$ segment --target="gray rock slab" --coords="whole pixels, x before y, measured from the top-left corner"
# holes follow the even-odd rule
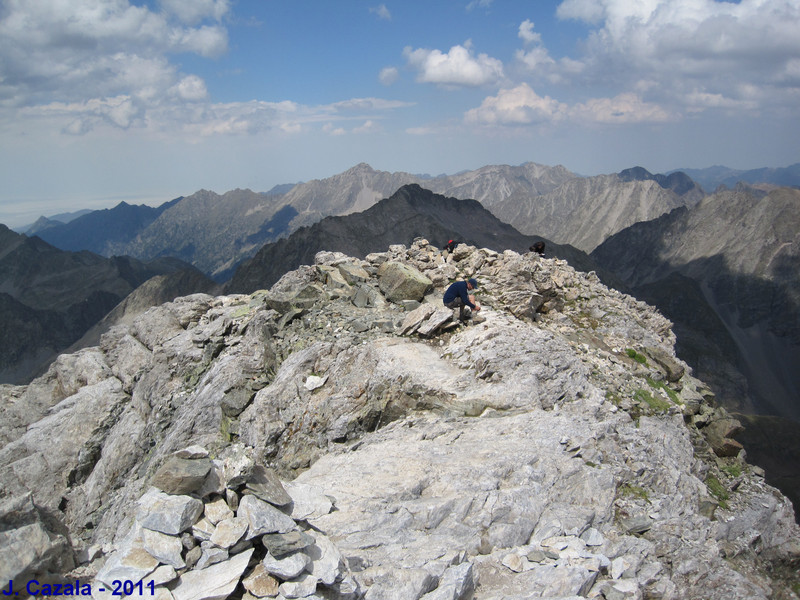
[[[156,569],[159,563],[157,559],[153,558],[140,544],[132,547],[124,548],[112,554],[94,578],[108,585],[112,585],[114,580],[127,581],[137,583]]]
[[[448,568],[442,576],[436,589],[429,593],[422,596],[422,600],[466,600],[472,597],[475,586],[472,563],[465,562]]]
[[[423,303],[406,315],[401,325],[398,333],[401,335],[409,335],[415,332],[422,324],[427,319],[436,312],[436,308],[433,304],[427,303]]]
[[[170,494],[189,494],[202,486],[212,466],[211,460],[207,458],[187,459],[173,455],[168,458],[156,472],[150,484]]]
[[[237,586],[242,575],[247,567],[253,551],[252,549],[232,557],[225,561],[210,566],[205,569],[188,571],[181,576],[172,592],[173,597],[177,600],[223,600],[229,596]]]
[[[294,520],[304,520],[317,518],[327,514],[331,511],[333,504],[330,498],[318,487],[311,485],[294,482],[288,482],[283,485],[291,500],[291,515]]]
[[[283,506],[291,502],[292,498],[288,495],[282,483],[273,470],[260,465],[255,465],[246,481],[246,486],[254,495],[267,502],[276,506]]]
[[[314,595],[316,590],[318,581],[312,574],[303,574],[296,579],[291,581],[286,581],[279,586],[280,593],[287,598],[306,598]]]
[[[331,540],[321,532],[310,530],[309,534],[315,539],[315,543],[304,550],[310,556],[312,561],[309,571],[323,583],[327,585],[331,585],[339,578],[343,571],[343,565],[342,556],[339,550]]]
[[[240,541],[247,531],[248,527],[248,521],[241,517],[231,517],[218,523],[210,539],[211,543],[222,548],[228,549]]]
[[[211,523],[215,525],[221,521],[230,518],[234,516],[234,513],[223,498],[218,498],[215,500],[205,503],[204,512],[204,517]]]
[[[262,563],[268,572],[283,579],[292,579],[298,576],[305,571],[312,563],[311,557],[303,551],[298,551],[280,558],[276,558],[268,554],[262,561]]]
[[[381,265],[378,272],[379,280],[379,286],[385,297],[392,302],[400,302],[404,300],[422,300],[423,296],[432,286],[432,281],[411,265],[394,261],[389,261]]]
[[[293,519],[270,504],[252,495],[246,495],[241,499],[237,513],[237,516],[247,520],[249,527],[247,540],[268,533],[286,533],[294,529],[296,525]]]
[[[207,450],[203,446],[197,445],[192,445],[182,449],[174,453],[174,456],[184,459],[196,459],[207,458],[209,455]]]
[[[198,499],[182,495],[172,495],[152,488],[141,497],[138,503],[139,507],[136,514],[137,521],[145,528],[176,536],[194,524],[203,512],[203,503]]]
[[[161,563],[168,565],[174,568],[183,568],[185,564],[181,554],[183,550],[183,545],[179,537],[144,528],[142,530],[142,542],[144,549]]]
[[[276,558],[280,558],[286,555],[307,547],[315,543],[315,539],[310,535],[300,531],[292,531],[284,534],[265,534],[261,539],[262,542],[272,556]]]
[[[435,333],[438,328],[452,319],[452,310],[447,308],[439,308],[432,314],[421,324],[417,330],[417,334],[428,337]]]
[[[354,263],[340,263],[337,267],[344,280],[350,285],[354,285],[368,281],[371,276],[362,267]]]
[[[214,564],[225,561],[229,558],[229,553],[227,549],[221,548],[213,544],[209,541],[205,541],[201,543],[201,555],[195,566],[196,569],[203,569]]]

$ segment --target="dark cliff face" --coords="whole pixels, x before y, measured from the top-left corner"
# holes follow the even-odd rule
[[[0,238],[0,329],[3,333],[0,348],[0,382],[25,383],[58,354],[78,339],[101,319],[132,291],[153,276],[178,273],[192,267],[176,259],[164,258],[146,263],[127,257],[105,258],[90,252],[70,252],[59,250],[37,237],[30,238],[15,233],[2,226]],[[199,289],[204,288],[195,279],[194,284]]]
[[[315,254],[321,250],[336,251],[362,258],[372,252],[381,251],[392,244],[410,245],[415,237],[425,237],[435,246],[442,247],[451,239],[479,247],[485,247],[499,251],[509,249],[525,253],[532,243],[541,238],[523,235],[509,225],[500,221],[475,200],[461,200],[436,194],[414,183],[401,188],[389,198],[382,200],[367,210],[342,217],[329,217],[309,227],[300,228],[288,238],[266,245],[251,259],[240,266],[226,288],[229,293],[249,293],[258,289],[270,287],[282,274],[303,264],[313,264]],[[587,255],[573,248],[547,242],[548,256],[559,256],[568,260],[578,268],[591,270],[593,266]]]

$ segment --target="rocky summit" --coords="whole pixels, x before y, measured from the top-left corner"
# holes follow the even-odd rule
[[[577,272],[562,260],[460,245],[447,253],[419,239],[358,259],[336,252],[318,252],[313,263],[287,273],[268,290],[216,297],[199,293],[164,304],[106,332],[97,346],[59,357],[45,375],[26,386],[2,386],[0,431],[0,586],[26,594],[59,588],[110,600],[116,587],[127,595],[183,600],[234,598],[407,600],[640,599],[797,599],[800,535],[789,501],[763,480],[764,471],[750,465],[734,435],[741,425],[715,403],[710,391],[675,354],[671,323],[651,307],[601,284],[595,274]],[[482,310],[464,323],[440,301],[446,285],[462,277],[476,277]]]

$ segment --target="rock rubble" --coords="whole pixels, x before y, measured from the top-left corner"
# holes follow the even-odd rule
[[[2,410],[14,418],[0,421],[0,537],[0,582],[28,577],[93,581],[99,599],[99,583],[117,579],[141,582],[161,599],[264,598],[510,600],[534,598],[664,599],[699,598],[719,599],[796,598],[800,537],[789,501],[764,482],[732,438],[738,426],[675,355],[671,324],[650,306],[603,286],[594,274],[576,272],[565,261],[459,245],[449,255],[421,240],[358,260],[339,253],[318,253],[315,263],[288,273],[270,289],[247,295],[186,297],[150,310],[130,324],[111,329],[98,347],[60,358],[46,374],[26,387],[3,387]],[[458,277],[477,277],[482,321],[462,324],[440,303],[443,288]]]

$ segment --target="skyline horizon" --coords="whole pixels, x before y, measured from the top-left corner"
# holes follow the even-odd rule
[[[525,161],[512,165],[505,163],[491,163],[471,169],[463,169],[448,173],[415,173],[408,171],[381,169],[366,161],[361,161],[342,171],[299,181],[277,183],[266,189],[256,189],[240,186],[236,186],[223,190],[218,190],[201,187],[186,193],[153,195],[149,197],[144,197],[134,194],[125,194],[112,197],[102,196],[89,200],[82,206],[76,205],[64,211],[61,203],[66,201],[62,198],[54,201],[59,207],[56,212],[43,213],[30,217],[22,217],[5,221],[0,218],[0,223],[15,231],[28,228],[41,218],[51,219],[59,215],[73,215],[83,211],[110,210],[124,203],[131,205],[144,205],[154,207],[182,198],[189,197],[201,191],[209,191],[220,196],[238,189],[246,189],[256,193],[267,194],[280,187],[298,185],[314,181],[327,179],[342,174],[363,164],[378,172],[397,173],[407,173],[414,176],[431,178],[452,176],[493,166],[508,166],[515,167],[531,163],[550,168],[563,167],[579,177],[590,177],[618,173],[628,169],[641,167],[654,175],[666,175],[687,170],[704,170],[716,168],[724,168],[742,172],[751,170],[788,168],[800,163],[776,166],[760,166],[743,169],[738,169],[717,163],[706,167],[684,167],[658,171],[654,171],[641,164],[632,165],[611,173],[579,173],[562,164],[548,165],[534,161]],[[703,190],[710,195],[714,190]]]

